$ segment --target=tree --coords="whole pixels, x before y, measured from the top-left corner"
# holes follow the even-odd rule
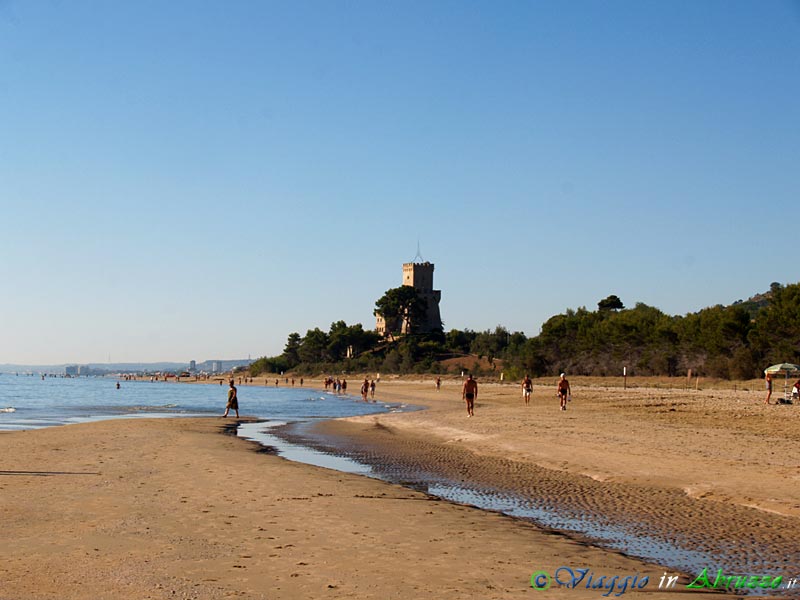
[[[770,303],[759,312],[748,338],[751,348],[757,352],[755,356],[768,364],[783,362],[800,362],[800,284],[791,284],[786,286],[774,287]]]
[[[462,331],[455,329],[451,329],[446,335],[446,346],[449,351],[459,353],[467,354],[470,350],[470,345],[477,335],[474,331],[468,330]]]
[[[262,357],[250,364],[250,375],[254,377],[262,374],[263,373],[279,373],[287,371],[290,368],[284,356],[283,355],[275,357]]]
[[[325,361],[328,357],[327,348],[329,342],[327,334],[316,327],[314,330],[308,330],[298,350],[299,357],[303,363],[317,363]]]
[[[480,357],[485,356],[492,362],[494,358],[498,356],[507,343],[509,334],[505,328],[498,326],[494,333],[488,330],[477,334],[470,347],[470,352]]]
[[[300,362],[300,358],[298,352],[302,342],[301,336],[296,332],[289,334],[282,356],[285,358],[286,362],[289,366],[288,368],[292,368]]]
[[[375,304],[374,315],[382,317],[386,323],[386,335],[393,335],[405,329],[406,333],[413,333],[418,327],[418,323],[426,317],[427,311],[427,301],[419,295],[416,289],[411,286],[401,286],[396,288],[389,289]]]
[[[334,360],[340,360],[346,357],[347,348],[350,343],[349,338],[349,329],[345,321],[341,320],[331,324],[328,336],[328,346],[327,348],[329,356]]]
[[[598,302],[598,309],[602,311],[605,310],[613,310],[615,311],[624,309],[624,305],[618,296],[612,294],[606,298]]]
[[[341,360],[347,357],[348,349],[352,349],[354,356],[371,349],[377,344],[380,338],[379,335],[372,331],[365,331],[360,323],[348,327],[344,321],[340,321],[332,323],[328,337],[328,352],[332,360]]]

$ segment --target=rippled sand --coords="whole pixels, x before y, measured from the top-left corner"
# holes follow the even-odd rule
[[[588,546],[501,515],[432,499],[418,492],[363,477],[297,464],[259,451],[255,445],[223,432],[221,418],[119,420],[0,434],[0,509],[4,539],[0,547],[0,599],[194,598],[203,599],[233,598],[496,599],[536,595],[549,598],[600,598],[598,590],[556,588],[537,593],[529,588],[531,573],[567,565],[590,567],[596,574],[628,576],[649,574],[648,598],[676,598],[675,593],[657,593],[655,581],[665,572],[660,567]]]
[[[800,558],[800,406],[765,406],[761,390],[676,390],[642,387],[626,390],[573,380],[573,397],[566,412],[559,411],[554,385],[536,387],[530,407],[524,406],[517,385],[481,385],[475,418],[466,419],[458,382],[450,381],[437,393],[432,382],[389,381],[380,383],[380,400],[422,403],[430,407],[427,411],[353,418],[319,425],[315,442],[339,445],[358,458],[379,465],[395,480],[412,479],[414,472],[431,472],[452,482],[464,482],[471,491],[491,490],[523,500],[545,524],[561,529],[573,528],[575,518],[589,522],[583,530],[590,537],[604,527],[616,547],[689,570],[699,565],[720,566],[742,572],[766,572],[796,576]]]

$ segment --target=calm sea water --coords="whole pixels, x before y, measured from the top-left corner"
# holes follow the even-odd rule
[[[140,381],[120,382],[121,388],[116,390],[116,380],[111,378],[44,378],[0,373],[0,430],[26,429],[112,418],[192,416],[221,415],[225,408],[228,386]],[[254,416],[274,421],[302,421],[312,419],[350,416],[397,410],[399,406],[382,403],[365,403],[351,396],[337,396],[319,389],[247,385],[238,385],[240,415]]]

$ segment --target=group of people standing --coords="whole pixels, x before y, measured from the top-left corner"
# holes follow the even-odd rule
[[[468,417],[474,416],[474,404],[478,394],[478,384],[471,373],[462,385],[462,398],[465,402]],[[557,396],[559,400],[560,410],[567,411],[567,405],[571,400],[571,387],[565,373],[561,373],[557,386]],[[237,389],[232,378],[229,383],[228,397],[224,417],[228,416],[230,410],[234,410],[239,418]],[[347,387],[347,379],[336,379],[327,376],[324,380],[324,386],[326,391],[332,386],[334,393],[346,393]],[[365,377],[361,387],[361,394],[363,402],[368,402],[368,396],[375,403],[376,382]],[[521,384],[523,400],[526,407],[530,405],[533,388],[533,382],[527,373]],[[770,404],[773,384],[771,374],[766,374],[766,394],[765,403]],[[794,385],[793,391],[800,397],[800,379]],[[437,377],[435,385],[438,392],[441,387],[441,378]],[[274,385],[278,385],[277,378]],[[299,383],[303,385],[303,378]],[[121,385],[117,383],[117,390]],[[295,383],[293,378],[290,383]]]
[[[370,395],[373,402],[375,402],[375,394],[376,384],[375,380],[368,380],[366,376],[361,386],[361,395],[364,402],[368,402],[368,395]]]
[[[463,384],[462,391],[462,399],[465,400],[468,417],[474,416],[474,403],[477,398],[478,392],[478,384],[471,374],[470,374]],[[557,386],[557,395],[559,399],[560,406],[560,410],[564,411],[567,410],[567,404],[571,399],[571,387],[565,373],[561,373]],[[523,399],[525,406],[529,406],[531,399],[533,386],[533,382],[527,373],[521,384]],[[441,380],[437,377],[436,384],[436,389],[439,390],[441,385]]]
[[[346,379],[342,378],[342,379],[330,377],[326,377],[324,380],[324,387],[327,392],[329,388],[332,388],[332,391],[336,393],[346,393],[347,387],[347,383]]]
[[[465,402],[468,417],[474,416],[474,404],[478,394],[478,384],[471,373],[462,385],[462,398]],[[565,373],[561,373],[557,386],[557,393],[562,411],[567,410],[567,404],[571,399],[571,389]],[[232,378],[229,383],[229,388],[226,407],[223,417],[227,417],[230,410],[234,410],[237,418],[239,417],[238,406],[238,393]],[[336,393],[346,393],[347,385],[346,379],[335,379],[327,376],[324,380],[324,385],[326,392],[331,386]],[[369,396],[375,403],[375,396],[376,382],[365,377],[361,387],[362,400],[367,402]],[[521,384],[523,399],[526,406],[530,404],[532,394],[533,382],[527,373]],[[767,378],[768,392],[767,403],[771,392],[771,379]],[[441,378],[437,377],[436,384],[437,392],[441,386]]]

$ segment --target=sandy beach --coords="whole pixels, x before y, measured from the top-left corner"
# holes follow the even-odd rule
[[[0,434],[0,510],[5,538],[0,555],[0,598],[424,598],[601,597],[607,590],[551,588],[545,593],[530,589],[530,574],[566,566],[590,568],[596,576],[650,576],[646,589],[625,592],[650,597],[707,596],[698,590],[658,591],[658,580],[668,569],[538,528],[522,520],[443,501],[397,485],[287,461],[231,434],[232,418],[119,420]],[[800,431],[798,406],[763,406],[760,392],[690,391],[588,387],[575,380],[569,411],[560,412],[551,387],[536,386],[532,406],[524,408],[516,385],[481,385],[475,418],[466,420],[457,381],[447,381],[438,393],[431,381],[383,381],[376,396],[382,400],[426,404],[428,411],[352,418],[324,424],[324,432],[396,457],[398,461],[434,462],[471,478],[614,514],[635,513],[663,530],[705,528],[734,545],[740,540],[775,549],[785,557],[770,570],[797,576],[800,458],[796,444]],[[242,388],[242,413],[246,415],[246,385]]]
[[[475,419],[466,420],[458,381],[445,380],[437,393],[432,377],[428,381],[383,380],[378,395],[381,400],[423,403],[429,410],[406,414],[392,414],[346,419],[350,424],[379,424],[404,434],[423,437],[445,445],[463,448],[477,455],[509,459],[606,482],[633,483],[656,488],[680,490],[689,497],[755,508],[763,512],[800,518],[800,405],[764,405],[762,389],[728,389],[690,390],[648,387],[613,387],[597,385],[597,379],[572,378],[573,399],[565,413],[558,410],[554,378],[551,386],[535,385],[531,405],[524,407],[519,384],[481,384]]]
[[[630,530],[641,536],[683,541],[685,545],[710,557],[709,566],[721,555],[753,570],[766,569],[797,577],[800,566],[800,449],[800,410],[795,406],[764,406],[761,391],[720,389],[703,391],[648,388],[627,389],[582,385],[573,382],[573,399],[566,412],[559,411],[554,386],[535,388],[531,406],[524,407],[518,386],[490,384],[481,386],[475,417],[467,420],[456,382],[446,382],[438,393],[432,383],[389,382],[381,386],[381,398],[402,401],[424,398],[429,410],[406,414],[371,415],[323,423],[317,431],[354,450],[355,454],[377,462],[405,465],[406,470],[430,468],[450,480],[463,480],[536,499],[539,505],[559,507],[560,511],[631,524]]]

